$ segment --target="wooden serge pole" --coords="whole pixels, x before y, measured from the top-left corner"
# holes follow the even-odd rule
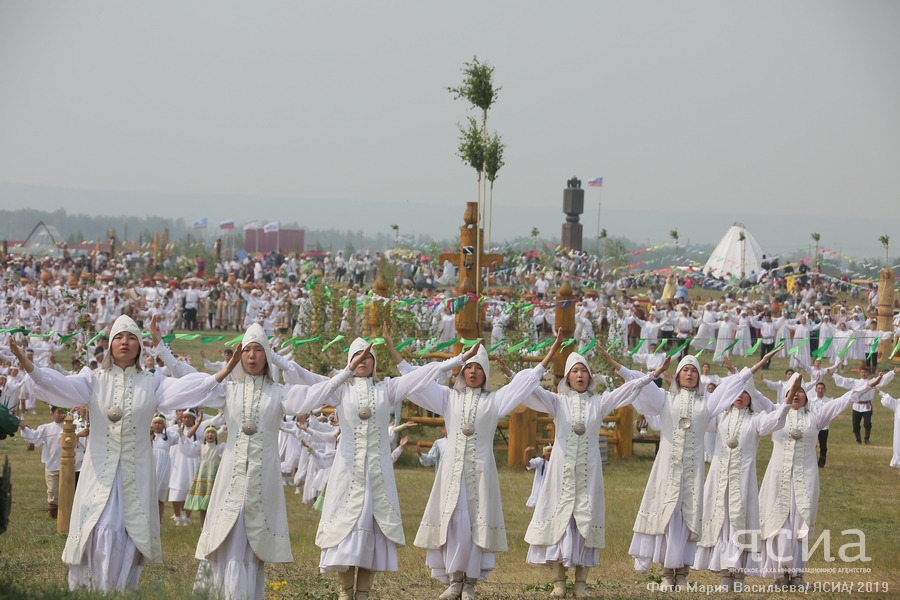
[[[880,280],[877,311],[877,329],[880,331],[892,331],[893,327],[893,300],[894,270],[887,268],[880,272]],[[891,338],[880,341],[878,352],[879,359],[887,360],[893,348],[893,342]]]
[[[58,493],[58,504],[57,533],[68,533],[75,491],[75,449],[77,441],[72,415],[67,415],[62,426],[62,433],[60,438],[61,452]]]

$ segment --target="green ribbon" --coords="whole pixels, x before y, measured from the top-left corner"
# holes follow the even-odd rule
[[[669,357],[674,356],[681,352],[684,348],[688,346],[691,341],[691,338],[687,338],[680,346],[666,353],[666,356]]]
[[[472,340],[468,340],[463,338],[458,339],[461,343],[463,349],[467,349],[473,346],[480,341],[482,341],[482,338],[477,338]]]
[[[804,338],[798,345],[788,350],[786,354],[792,356],[796,356],[799,352],[802,347],[808,342],[809,338]]]
[[[839,358],[843,358],[855,342],[857,338],[851,338],[847,346],[842,350],[838,352],[838,356]]]
[[[179,340],[190,341],[194,340],[200,337],[200,334],[177,334],[176,333],[175,338]]]
[[[597,340],[596,339],[592,339],[590,343],[578,350],[578,354],[584,355],[586,353],[593,349],[596,345]]]
[[[755,353],[760,347],[762,343],[762,338],[759,338],[755,344],[749,349],[745,352],[745,357],[748,357]]]
[[[345,337],[344,335],[338,335],[332,340],[326,344],[322,347],[322,351],[324,351],[331,347],[334,344],[346,338]]]
[[[293,347],[295,347],[301,345],[318,341],[321,339],[321,336],[316,336],[316,337],[294,341],[293,343]]]
[[[566,347],[575,343],[575,338],[570,338],[560,344],[560,348],[562,348]]]
[[[607,352],[611,351],[613,349],[622,342],[622,338],[616,338],[612,344],[607,348]]]
[[[415,341],[415,338],[409,338],[394,348],[398,351],[399,351],[405,348]]]
[[[11,334],[22,333],[27,336],[31,334],[30,330],[23,328],[16,328],[14,329],[8,329],[0,330],[0,333],[7,333]]]
[[[830,337],[818,348],[814,351],[811,352],[811,356],[818,359],[821,359],[832,343],[834,338]]]
[[[219,335],[221,336],[207,337],[203,337],[201,341],[202,344],[206,344],[218,341],[224,340],[226,336],[224,335]]]
[[[517,352],[522,349],[528,344],[529,340],[526,338],[523,342],[507,348],[507,353],[511,354]]]
[[[170,334],[161,338],[162,342],[166,343],[167,344],[174,340],[176,338],[176,334]]]
[[[280,346],[282,348],[283,348],[290,344],[297,339],[298,339],[299,336],[295,335],[282,342]]]
[[[75,333],[60,336],[60,343],[63,344],[73,337],[79,334],[81,332],[79,331],[73,332]]]
[[[436,352],[452,346],[460,340],[460,338],[453,338],[453,339],[436,345],[432,350]]]
[[[226,347],[236,345],[241,342],[245,334],[241,334],[230,340],[224,344]]]
[[[499,349],[506,340],[505,338],[502,338],[499,342],[490,348],[488,352],[490,353],[494,353],[497,349]]]
[[[102,330],[101,332],[99,332],[92,338],[87,342],[87,346],[91,344],[105,334]]]
[[[731,349],[739,342],[739,338],[735,338],[735,340],[720,353],[716,358],[716,360],[720,359],[726,353]],[[668,355],[671,356],[671,354]]]
[[[889,357],[889,360],[892,360],[895,356],[900,350],[900,341],[899,339],[897,344],[892,351]]]
[[[876,338],[873,342],[872,346],[867,354],[867,358],[870,358],[877,350],[878,346],[881,342],[881,338]]]
[[[29,333],[30,337],[36,338],[45,339],[52,337],[56,332],[51,330],[49,333],[45,334],[39,334]]]
[[[638,343],[635,347],[635,348],[630,351],[629,356],[629,357],[633,357],[638,351],[642,346],[645,341],[645,339],[641,338]]]
[[[437,338],[432,338],[418,353],[419,356],[424,356],[424,354],[428,353],[437,342]]]

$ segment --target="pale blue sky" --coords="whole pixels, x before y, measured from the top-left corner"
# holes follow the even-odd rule
[[[620,210],[681,211],[694,215],[688,223],[671,223],[689,229],[701,213],[719,213],[722,222],[785,214],[796,220],[802,246],[809,237],[803,218],[814,213],[835,221],[822,237],[860,239],[860,254],[878,254],[877,237],[900,224],[896,178],[900,157],[900,14],[899,2],[377,2],[0,2],[0,181],[70,188],[184,194],[224,194],[291,199],[397,201],[427,215],[429,204],[448,205],[475,199],[475,174],[455,156],[457,124],[467,113],[443,88],[459,83],[461,64],[476,54],[494,65],[502,90],[489,124],[509,144],[494,196],[500,235],[528,234],[534,216],[560,204],[566,178],[604,176],[603,206]],[[308,221],[310,227],[334,226],[329,204],[297,216],[222,197],[220,214],[208,214],[211,222],[226,217]],[[152,205],[103,206],[72,201],[73,212],[152,213]],[[838,217],[878,218],[885,231],[842,231]],[[188,202],[167,210],[187,219],[203,216]],[[447,238],[459,224],[435,223],[428,233]],[[344,213],[336,221],[351,229],[372,225]],[[668,228],[655,225],[646,238],[665,239]],[[724,231],[716,220],[706,241],[715,242]],[[596,228],[596,212],[583,218],[588,232]],[[591,191],[587,203],[595,210],[597,194]],[[19,207],[5,197],[4,208]]]

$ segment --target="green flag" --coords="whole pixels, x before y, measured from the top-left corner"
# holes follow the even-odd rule
[[[330,347],[337,342],[342,340],[345,339],[345,335],[338,335],[332,340],[326,344],[322,347],[322,351],[326,350]]]
[[[809,338],[805,338],[798,344],[792,348],[787,351],[787,355],[796,356],[799,352],[802,347],[808,342]]]
[[[830,337],[821,345],[816,350],[811,352],[811,356],[818,359],[821,359],[832,343],[834,338]]]
[[[638,344],[633,348],[629,354],[629,357],[633,357],[639,350],[642,346],[646,339],[642,338],[638,340]]]
[[[897,344],[893,349],[889,357],[889,360],[893,360],[893,359],[900,349],[900,341],[899,339]]]
[[[873,342],[872,346],[867,354],[867,358],[870,358],[873,354],[877,352],[878,346],[881,341],[881,338],[876,338]]]
[[[735,338],[735,340],[720,353],[716,358],[716,360],[720,359],[724,355],[730,350],[738,343],[740,338]]]
[[[843,358],[855,342],[857,338],[851,338],[847,346],[842,350],[838,352],[838,356],[839,358]]]
[[[427,353],[431,351],[432,347],[437,344],[437,338],[432,338],[418,353],[419,356],[423,356]]]
[[[681,352],[691,341],[689,337],[678,347],[666,353],[666,356],[669,357],[674,356]]]
[[[202,344],[206,344],[218,341],[224,340],[226,336],[224,335],[219,335],[221,336],[208,337],[204,337],[201,341]]]
[[[415,341],[415,338],[409,338],[394,348],[398,351],[399,351],[405,348]]]
[[[508,347],[507,349],[507,353],[512,353],[517,352],[523,348],[528,344],[529,340],[526,338],[525,340],[520,343],[513,346]]]
[[[503,343],[505,343],[506,339],[504,338],[503,338],[496,344],[490,348],[488,352],[491,353],[495,352],[497,349],[501,347]]]
[[[439,351],[454,345],[460,338],[454,338],[448,341],[437,344],[432,351]]]
[[[473,346],[480,341],[482,341],[482,338],[478,338],[471,340],[460,338],[459,340],[461,343],[463,349],[467,349]]]
[[[176,338],[176,334],[169,334],[167,335],[162,337],[162,342],[168,344]]]
[[[578,350],[578,354],[579,354],[583,355],[591,350],[595,347],[597,342],[596,338],[591,340],[591,342],[582,348]]]
[[[745,352],[745,357],[748,357],[755,353],[760,347],[762,343],[762,338],[759,338],[755,344],[749,349]]]
[[[321,336],[317,336],[315,337],[306,339],[296,340],[293,343],[293,347],[310,343],[315,342],[321,340]]]
[[[244,336],[244,334],[243,333],[230,340],[224,344],[226,347],[236,345],[241,342]]]

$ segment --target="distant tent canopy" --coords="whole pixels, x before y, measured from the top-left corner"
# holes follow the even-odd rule
[[[722,238],[709,258],[702,273],[716,277],[724,277],[731,276],[740,277],[743,272],[744,277],[759,273],[763,270],[761,264],[766,254],[754,236],[743,224],[735,223]]]
[[[40,221],[34,228],[21,246],[14,248],[10,248],[10,251],[19,253],[41,255],[58,255],[60,251],[56,243],[62,239],[57,229],[53,226]]]

